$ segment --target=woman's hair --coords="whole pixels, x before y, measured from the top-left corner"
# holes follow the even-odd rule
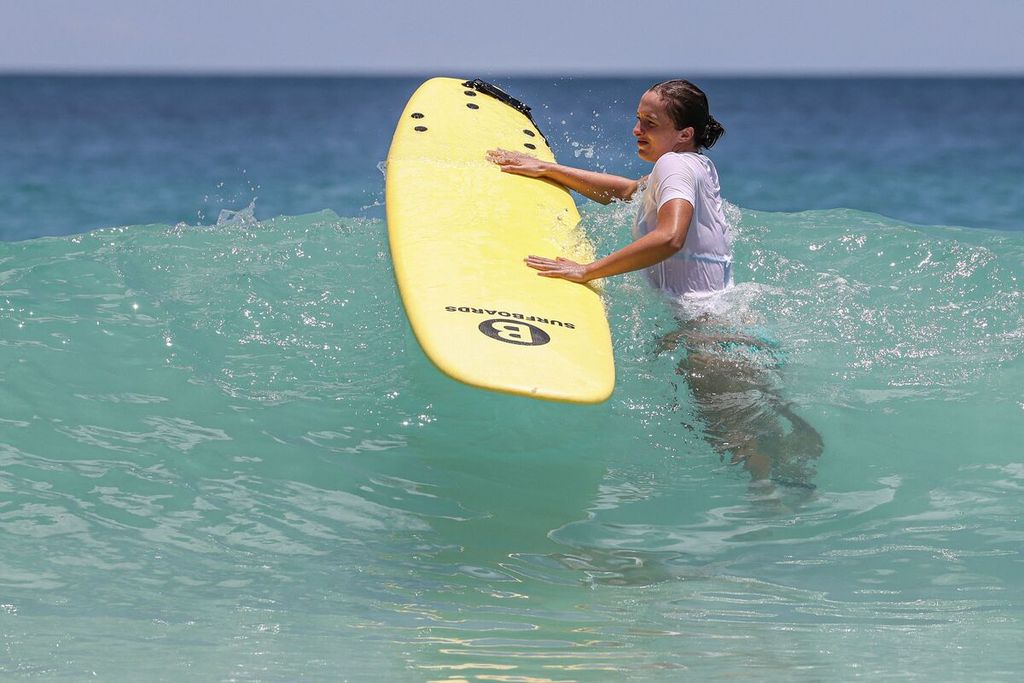
[[[697,86],[686,80],[678,79],[665,81],[654,85],[649,90],[656,93],[664,100],[669,114],[677,130],[681,130],[687,127],[693,127],[698,148],[711,148],[726,130],[710,113],[707,97]]]

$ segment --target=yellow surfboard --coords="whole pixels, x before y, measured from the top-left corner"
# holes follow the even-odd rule
[[[579,215],[567,190],[550,182],[503,173],[485,158],[489,149],[519,150],[553,162],[555,156],[529,115],[529,108],[488,83],[436,77],[422,84],[410,99],[397,126],[386,164],[386,208],[390,247],[400,294],[415,336],[429,359],[448,376],[476,387],[544,399],[582,403],[598,403],[610,397],[615,377],[610,332],[600,294],[592,287],[540,276],[522,262],[529,253],[592,261],[593,247],[578,228]]]

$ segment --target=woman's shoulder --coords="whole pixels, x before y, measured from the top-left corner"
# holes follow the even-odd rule
[[[701,154],[690,152],[667,152],[656,161],[651,174],[652,179],[660,185],[662,180],[666,180],[672,177],[680,178],[690,183],[700,185],[717,177],[717,173],[709,159]]]
[[[655,163],[654,170],[662,174],[669,173],[673,171],[688,170],[692,172],[710,172],[714,166],[710,159],[700,153],[692,152],[667,152],[660,157]]]

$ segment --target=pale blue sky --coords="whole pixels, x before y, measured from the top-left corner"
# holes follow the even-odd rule
[[[493,73],[510,74],[657,73],[685,71],[694,74],[904,74],[1024,74],[1024,52],[1019,43],[1024,24],[1024,0],[677,0],[559,2],[555,0],[441,0],[356,2],[309,0],[0,0],[0,71],[72,71],[313,73]]]

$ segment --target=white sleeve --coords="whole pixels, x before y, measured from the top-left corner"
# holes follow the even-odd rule
[[[659,209],[666,203],[673,199],[683,199],[689,202],[692,206],[696,207],[697,179],[692,167],[683,157],[673,154],[665,154],[656,163],[651,175],[657,179],[657,205]]]

